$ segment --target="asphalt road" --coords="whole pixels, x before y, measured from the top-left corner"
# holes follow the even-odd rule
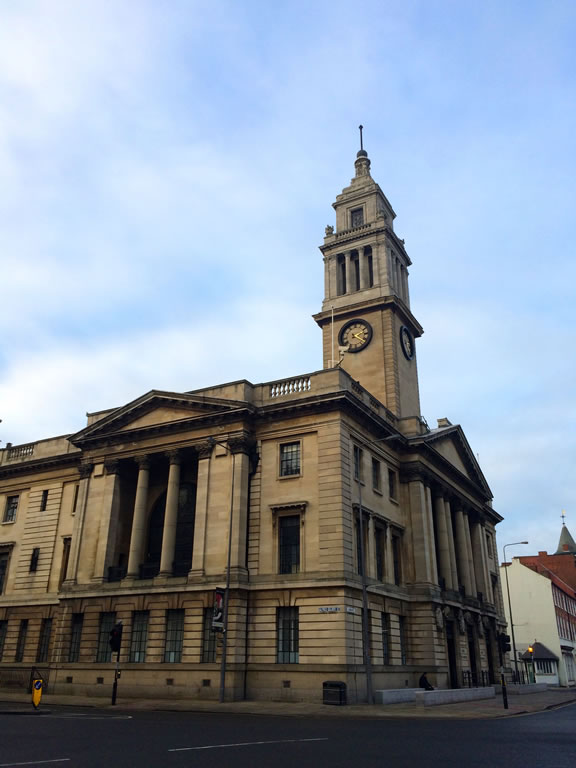
[[[430,766],[476,768],[574,768],[576,764],[576,704],[560,709],[528,716],[494,720],[359,720],[348,718],[308,718],[205,714],[174,712],[118,712],[50,707],[50,714],[0,715],[0,768],[38,765],[57,768],[122,768],[126,766],[147,768],[220,767],[303,768],[365,766],[385,766],[391,768]]]

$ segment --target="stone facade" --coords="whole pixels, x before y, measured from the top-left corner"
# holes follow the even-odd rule
[[[393,229],[394,210],[370,175],[370,161],[362,150],[356,160],[354,180],[336,200],[336,231],[329,226],[322,249],[326,268],[326,293],[322,310],[315,318],[323,333],[324,367],[322,371],[257,385],[242,381],[184,393],[152,391],[123,407],[88,415],[87,427],[73,435],[0,450],[0,687],[7,672],[37,666],[49,675],[50,690],[108,695],[114,672],[107,636],[116,622],[123,621],[121,696],[219,696],[223,637],[212,629],[215,592],[228,586],[225,697],[319,701],[324,680],[345,681],[350,701],[365,700],[368,662],[374,689],[416,686],[422,671],[440,688],[493,679],[499,664],[496,637],[504,623],[494,526],[502,519],[492,508],[490,490],[460,427],[443,419],[431,430],[420,415],[415,340],[423,331],[409,308],[408,255]]]

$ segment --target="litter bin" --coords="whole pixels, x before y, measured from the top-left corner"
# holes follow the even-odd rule
[[[323,684],[323,704],[336,705],[347,705],[346,696],[346,683],[339,681],[325,681]]]

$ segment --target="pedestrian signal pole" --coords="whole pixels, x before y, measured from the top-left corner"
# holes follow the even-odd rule
[[[119,677],[120,679],[119,663],[119,659],[121,647],[123,626],[122,622],[118,622],[112,629],[110,632],[109,643],[111,649],[113,653],[116,653],[116,661],[111,704],[116,705],[118,682]]]

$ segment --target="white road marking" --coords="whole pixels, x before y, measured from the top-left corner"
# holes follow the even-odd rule
[[[169,752],[189,751],[235,747],[246,746],[273,744],[311,742],[325,741],[329,738],[309,738],[307,739],[291,739],[267,741],[259,741],[242,743],[220,744],[195,747],[178,748],[168,749]]]
[[[61,762],[70,761],[70,758],[61,758],[63,759],[43,760],[26,762],[22,762],[6,763],[0,764],[0,768],[7,768],[13,766],[19,766],[36,765]]]
[[[56,719],[71,719],[94,720],[124,720],[133,719],[133,717],[128,715],[101,715],[103,716],[78,713],[64,713],[62,714],[58,714],[42,715],[43,719],[49,718]]]

